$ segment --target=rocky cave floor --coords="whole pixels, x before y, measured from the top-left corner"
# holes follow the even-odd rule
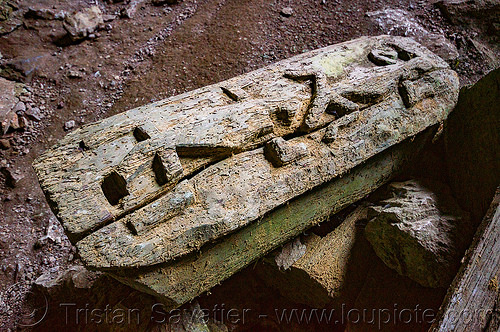
[[[129,327],[75,321],[74,312],[68,321],[61,303],[80,303],[78,308],[97,308],[107,302],[135,301],[149,307],[155,300],[132,290],[106,277],[99,277],[92,290],[71,288],[58,296],[53,296],[50,309],[42,322],[34,327],[27,326],[23,314],[35,312],[37,295],[30,286],[43,273],[55,274],[79,263],[78,256],[48,206],[31,166],[33,160],[70,130],[125,110],[233,77],[306,51],[367,35],[391,34],[413,36],[444,57],[459,74],[462,86],[474,82],[495,66],[488,48],[491,33],[498,35],[498,31],[485,31],[479,22],[451,22],[432,1],[418,0],[296,0],[186,0],[171,4],[148,0],[115,1],[82,0],[0,0],[0,76],[25,84],[26,90],[21,97],[19,128],[10,129],[0,137],[0,290],[9,293],[9,301],[0,312],[0,330],[137,330]],[[278,330],[325,330],[325,325],[314,323],[301,325],[296,322],[280,323],[274,312],[275,308],[304,308],[287,300],[265,285],[251,266],[197,299],[203,308],[225,303],[226,308],[252,308],[252,314],[245,321],[227,322],[218,328],[237,331]],[[66,33],[59,15],[84,9],[96,5],[102,10],[104,23],[83,39],[69,42],[62,38]],[[446,290],[437,290],[427,306],[437,309]],[[146,323],[149,329],[168,330],[167,324],[155,324],[154,320]],[[338,330],[343,330],[346,324],[338,323]],[[403,13],[403,19],[390,16]],[[417,330],[426,329],[423,323]]]

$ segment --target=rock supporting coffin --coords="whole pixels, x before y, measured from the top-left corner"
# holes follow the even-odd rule
[[[308,235],[304,237],[301,252],[298,238],[284,246],[274,260],[270,259],[272,255],[266,258],[257,271],[265,283],[275,288],[284,296],[294,302],[305,304],[313,308],[322,308],[328,306],[340,311],[343,305],[348,307],[352,306],[363,284],[367,274],[376,256],[363,235],[363,229],[360,224],[366,221],[368,209],[364,206],[360,206],[347,216],[339,226],[324,236],[320,236],[308,231]]]
[[[394,182],[389,185],[386,198],[370,208],[373,217],[366,227],[365,234],[378,256],[390,267],[396,270],[399,274],[407,276],[425,287],[447,287],[458,269],[461,258],[466,246],[470,241],[472,232],[467,214],[458,206],[445,186],[433,184],[441,190],[437,192],[421,182],[414,180],[404,182]]]

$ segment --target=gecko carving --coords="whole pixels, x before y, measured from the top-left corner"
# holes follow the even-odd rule
[[[444,61],[412,40],[398,37],[381,36],[360,39],[312,51],[235,78],[131,110],[83,127],[69,134],[33,163],[41,186],[72,242],[76,244],[84,263],[98,269],[116,269],[160,264],[189,253],[207,243],[255,222],[264,215],[295,198],[343,174],[377,154],[443,120],[455,105],[458,95],[458,77]]]

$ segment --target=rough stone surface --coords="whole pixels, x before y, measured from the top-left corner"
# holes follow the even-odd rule
[[[481,56],[482,60],[486,62],[492,70],[500,66],[500,1],[496,0],[476,0],[472,1],[462,0],[442,0],[436,2],[436,6],[440,9],[443,15],[452,23],[474,32],[468,41],[471,45]]]
[[[4,134],[8,131],[11,126],[18,127],[17,120],[17,116],[15,108],[19,101],[18,96],[18,92],[20,85],[15,82],[0,78],[0,92],[1,90],[0,99],[0,131]]]
[[[98,6],[93,6],[80,11],[66,16],[64,23],[64,27],[68,33],[69,36],[72,41],[78,41],[87,38],[91,34],[98,29],[99,25],[103,24],[104,22],[102,17],[102,13]]]
[[[395,182],[390,184],[384,198],[371,208],[373,217],[366,226],[365,233],[377,254],[385,264],[402,275],[407,276],[425,287],[447,287],[456,273],[463,253],[472,236],[472,232],[467,213],[461,210],[450,194],[449,189],[439,184],[433,183],[430,187],[415,180],[411,180],[404,182]]]
[[[39,287],[50,295],[55,297],[73,288],[86,289],[90,289],[95,281],[101,274],[100,272],[91,272],[81,266],[71,266],[64,270],[55,273],[47,272],[37,278],[34,284]]]
[[[313,233],[305,237],[302,244],[303,250],[287,250],[291,246],[297,249],[298,238],[286,245],[275,258],[276,263],[271,259],[275,252],[268,257],[258,271],[263,280],[272,287],[276,289],[284,296],[292,301],[308,305],[313,308],[333,307],[338,310],[343,306],[352,306],[354,301],[363,285],[375,255],[369,244],[364,237],[361,225],[367,219],[367,207],[360,206],[346,217],[340,225],[325,236],[319,236]],[[286,262],[287,271],[280,271],[276,269],[283,265],[282,261]],[[300,257],[295,253],[301,253]]]
[[[454,61],[459,57],[459,53],[455,45],[450,42],[443,34],[433,33],[429,32],[412,17],[412,14],[401,9],[386,9],[379,11],[367,13],[383,32],[392,35],[399,35],[413,38],[418,42],[425,46],[445,60],[448,61]]]
[[[68,135],[33,163],[40,182],[72,241],[77,243],[81,257],[91,267],[106,269],[146,266],[162,263],[191,252],[209,242],[250,224],[277,207],[328,181],[340,176],[371,157],[445,119],[455,104],[458,93],[458,77],[444,61],[412,40],[398,37],[382,36],[371,38],[363,38],[310,52],[235,78],[132,110],[84,127]],[[277,168],[265,157],[263,144],[279,137],[286,138],[286,145],[305,147],[309,155],[290,161],[286,153],[280,156],[289,163]],[[369,60],[368,53],[379,48],[392,48],[398,52],[397,64],[381,67]],[[181,214],[172,214],[162,208],[174,202],[176,197],[191,197],[195,199],[183,208]],[[155,227],[135,233],[130,225],[149,218]],[[327,126],[338,126],[336,139],[327,144],[323,139]],[[183,171],[171,173],[180,166]]]

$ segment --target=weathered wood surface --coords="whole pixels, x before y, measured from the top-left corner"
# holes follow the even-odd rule
[[[426,132],[413,139],[399,144],[371,158],[365,163],[355,168],[349,173],[293,200],[288,204],[275,209],[260,220],[224,238],[216,244],[205,247],[199,252],[188,255],[172,262],[138,270],[117,270],[109,273],[120,281],[137,289],[155,296],[171,307],[179,306],[210,289],[262,256],[316,224],[324,220],[334,213],[366,196],[388,181],[417,154],[433,132]]]
[[[84,127],[68,135],[34,163],[42,187],[71,239],[76,243],[82,258],[89,267],[104,269],[151,266],[165,262],[196,250],[206,243],[254,222],[265,214],[312,189],[343,174],[371,157],[445,119],[458,99],[458,77],[445,62],[412,40],[398,37],[382,36],[360,39],[309,52],[233,79],[132,110]]]
[[[430,331],[438,331],[445,332],[452,331],[456,332],[465,331],[495,331],[500,327],[497,325],[493,330],[491,324],[498,324],[499,306],[498,300],[500,292],[499,288],[500,272],[500,187],[498,187],[492,203],[476,234],[472,244],[458,273],[449,289],[436,320]]]

